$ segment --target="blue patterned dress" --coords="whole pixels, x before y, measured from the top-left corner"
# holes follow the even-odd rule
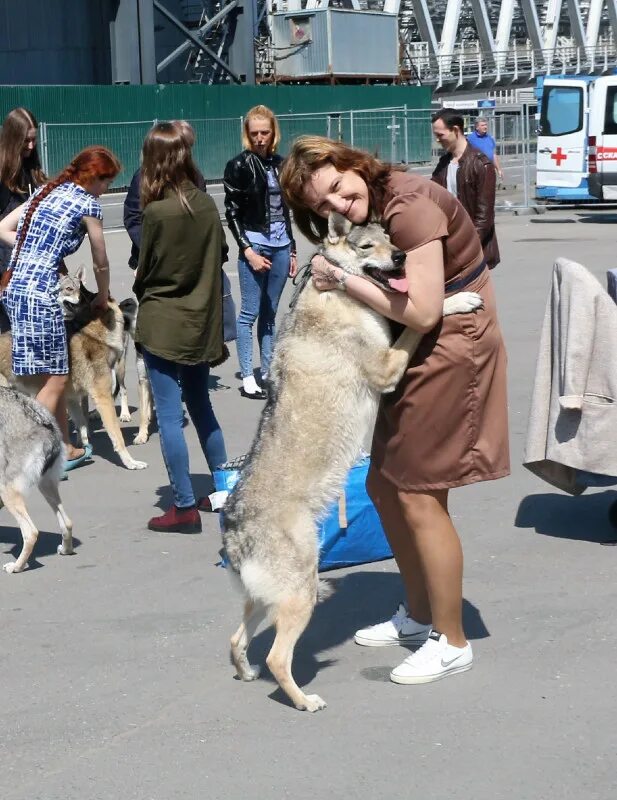
[[[3,293],[2,300],[11,322],[12,340],[12,364],[15,375],[49,374],[56,375],[68,374],[69,369],[67,337],[59,298],[58,269],[63,258],[73,253],[80,247],[86,233],[83,217],[103,218],[99,200],[77,184],[66,182],[55,188],[40,203],[33,215],[7,290]],[[17,230],[18,239],[29,204],[38,196],[37,191],[24,208]]]

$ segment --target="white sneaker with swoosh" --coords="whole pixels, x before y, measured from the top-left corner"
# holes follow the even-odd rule
[[[469,642],[462,648],[455,647],[449,644],[445,635],[433,630],[430,634],[425,644],[407,658],[390,673],[390,678],[393,682],[401,684],[420,684],[436,681],[448,676],[471,669],[473,662],[473,655],[471,646]]]
[[[357,631],[354,638],[356,644],[375,647],[402,645],[422,645],[427,640],[432,626],[419,623],[409,617],[405,605],[401,604],[391,619]]]

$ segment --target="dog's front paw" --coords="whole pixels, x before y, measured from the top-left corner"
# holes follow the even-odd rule
[[[141,470],[147,468],[148,466],[147,462],[141,461],[136,460],[132,458],[125,460],[125,465],[127,469],[134,470]]]
[[[120,415],[119,416],[119,420],[122,422],[130,422],[132,417],[130,411],[121,411]]]
[[[135,436],[133,440],[133,445],[142,445],[147,443],[149,436],[147,431],[139,431]]]
[[[457,311],[459,313],[469,313],[481,308],[483,308],[484,302],[482,297],[478,293],[472,292],[460,292],[452,297],[451,300],[456,301]]]
[[[60,544],[57,548],[57,553],[60,555],[74,555],[75,553],[73,548],[68,546],[64,544]]]
[[[311,695],[305,695],[305,703],[295,706],[300,710],[306,710],[312,713],[326,708],[327,704],[319,695],[315,694]]]
[[[24,570],[28,568],[27,562],[21,570],[16,569],[16,562],[8,562],[3,565],[3,570],[10,574],[19,572]]]

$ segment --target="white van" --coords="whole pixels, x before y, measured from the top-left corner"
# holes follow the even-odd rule
[[[611,201],[617,200],[617,75],[598,77],[578,76],[553,76],[538,80],[536,91],[539,102],[539,119],[537,149],[537,185],[536,194],[538,198],[580,201],[597,199]]]

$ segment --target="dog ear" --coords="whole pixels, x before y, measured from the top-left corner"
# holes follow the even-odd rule
[[[330,244],[334,244],[338,243],[339,239],[347,235],[351,229],[352,223],[339,213],[333,211],[329,213],[328,224],[328,240]]]
[[[85,282],[86,272],[86,267],[82,262],[77,269],[75,275],[75,279],[79,281],[80,284],[83,284]]]

